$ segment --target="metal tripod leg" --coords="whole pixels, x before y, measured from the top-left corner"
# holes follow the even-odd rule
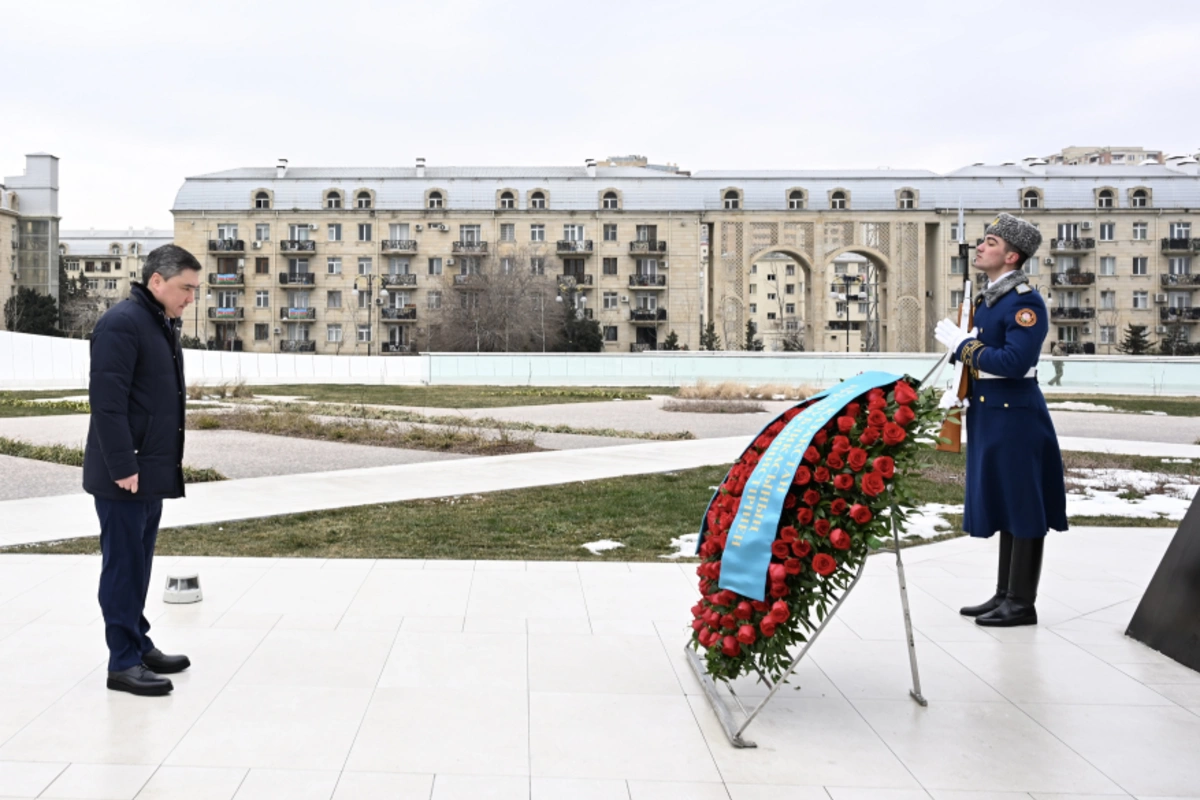
[[[922,707],[928,706],[928,702],[923,696],[920,682],[908,596],[897,523],[896,509],[893,505],[890,516],[896,557],[896,566],[900,591],[909,657],[913,682],[913,687],[910,691],[910,696]]]

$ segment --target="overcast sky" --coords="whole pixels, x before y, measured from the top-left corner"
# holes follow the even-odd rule
[[[1200,151],[1200,25],[1194,0],[987,3],[877,0],[759,2],[724,0],[607,2],[452,0],[434,2],[185,0],[152,3],[139,0],[0,0],[3,118],[0,140],[0,176],[21,174],[25,152],[48,151],[60,157],[60,210],[63,228],[173,226],[169,209],[185,176],[244,166],[269,166],[283,156],[294,166],[409,166],[421,155],[432,165],[575,165],[589,158],[636,152],[692,170],[744,168],[926,168],[941,172],[978,161],[994,163],[1054,152],[1068,145],[1141,145],[1176,153]]]

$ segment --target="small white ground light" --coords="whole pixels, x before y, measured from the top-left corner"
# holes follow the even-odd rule
[[[165,603],[176,604],[186,604],[200,602],[203,598],[198,575],[197,573],[183,573],[175,575],[168,575],[163,599]]]

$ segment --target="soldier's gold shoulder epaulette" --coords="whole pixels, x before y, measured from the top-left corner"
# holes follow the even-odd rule
[[[1029,293],[1033,291],[1032,287],[1028,284],[1019,284],[1016,288],[1016,292],[1019,294],[1025,294]]]

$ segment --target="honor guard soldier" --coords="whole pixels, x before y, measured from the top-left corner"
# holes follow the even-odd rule
[[[1054,427],[1037,381],[1036,364],[1049,327],[1046,305],[1021,268],[1041,244],[1041,234],[1031,223],[1007,214],[999,214],[976,249],[974,266],[988,276],[988,285],[974,300],[974,329],[967,334],[947,318],[936,325],[935,336],[970,373],[966,421],[967,443],[965,503],[963,529],[972,536],[986,538],[1000,532],[997,594],[983,604],[960,609],[982,626],[1006,627],[1037,624],[1035,604],[1047,529],[1067,530],[1064,470]]]

